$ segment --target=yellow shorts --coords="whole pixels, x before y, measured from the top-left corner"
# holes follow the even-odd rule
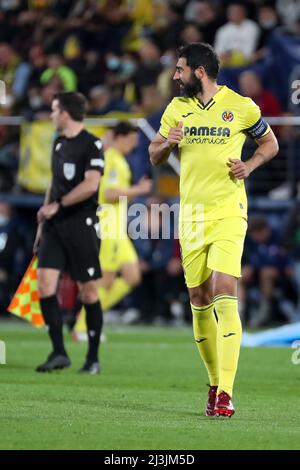
[[[136,251],[131,241],[129,237],[122,239],[105,239],[101,241],[100,254],[100,263],[102,271],[118,272],[123,264],[127,263],[138,262],[138,257]]]
[[[247,221],[241,217],[231,217],[222,219],[203,222],[189,222],[181,223],[179,230],[179,234],[183,268],[187,287],[192,288],[200,285],[205,282],[213,271],[224,273],[237,277],[241,277],[241,260],[247,227]]]

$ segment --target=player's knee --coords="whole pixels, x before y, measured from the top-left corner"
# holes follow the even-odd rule
[[[127,281],[131,287],[131,288],[135,288],[141,283],[142,279],[141,273],[139,272],[134,272],[127,280]]]
[[[91,304],[96,303],[99,299],[98,295],[97,290],[85,290],[87,291],[82,291],[80,296],[83,304]]]
[[[190,297],[190,301],[192,305],[197,306],[204,306],[209,305],[212,303],[212,299],[211,295],[207,292],[200,291],[196,290],[198,291],[193,291],[189,293]]]
[[[46,279],[42,278],[40,278],[38,282],[38,288],[39,298],[44,298],[49,297],[55,294],[56,290],[55,285],[54,287],[53,283]]]
[[[97,287],[95,283],[91,283],[93,284],[85,285],[81,285],[80,288],[80,298],[83,304],[92,304],[98,301],[99,300]]]

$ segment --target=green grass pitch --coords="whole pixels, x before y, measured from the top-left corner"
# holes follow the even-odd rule
[[[147,450],[246,449],[300,449],[300,366],[291,364],[291,348],[242,348],[234,398],[236,413],[231,419],[206,418],[203,414],[207,394],[206,375],[192,339],[192,329],[125,327],[106,328],[107,341],[102,346],[102,362],[103,372],[98,376],[81,376],[77,372],[83,361],[86,345],[67,341],[67,346],[72,362],[72,369],[46,374],[39,374],[34,371],[35,366],[44,360],[49,351],[49,342],[45,332],[35,330],[25,323],[11,322],[1,322],[0,327],[0,339],[6,341],[7,353],[7,365],[0,365],[1,386],[0,449],[97,449],[110,450],[143,449]]]

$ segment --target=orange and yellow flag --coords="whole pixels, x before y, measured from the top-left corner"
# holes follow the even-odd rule
[[[37,258],[35,255],[30,263],[24,276],[10,304],[7,309],[9,312],[26,320],[32,323],[33,326],[38,327],[44,326],[44,322],[39,302],[37,282]]]

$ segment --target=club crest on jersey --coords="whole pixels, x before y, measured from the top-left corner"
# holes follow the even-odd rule
[[[74,163],[64,163],[63,166],[63,171],[64,175],[67,180],[71,180],[74,178],[75,174],[75,170],[76,168]]]
[[[230,111],[224,111],[222,114],[222,119],[226,122],[231,122],[234,118],[234,116],[232,112]]]

